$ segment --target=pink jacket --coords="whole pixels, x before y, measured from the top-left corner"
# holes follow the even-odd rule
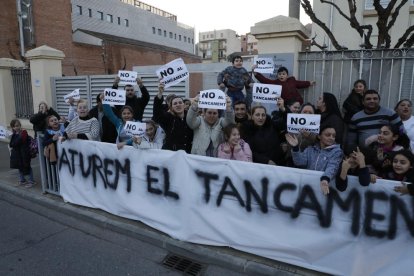
[[[242,148],[235,152],[234,151],[226,152],[225,153],[224,149],[226,145],[230,147],[227,142],[225,142],[219,145],[218,150],[218,157],[223,159],[236,160],[250,162],[252,162],[252,152],[249,145],[242,139],[240,139],[239,144]]]

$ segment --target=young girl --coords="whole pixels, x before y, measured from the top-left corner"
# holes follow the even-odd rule
[[[13,119],[10,124],[13,131],[10,141],[9,145],[11,149],[10,162],[10,168],[19,170],[19,180],[17,185],[25,185],[26,188],[32,188],[36,183],[33,177],[33,171],[31,167],[31,158],[29,150],[29,138],[28,134],[26,130],[21,129],[21,122],[17,119]],[[24,175],[29,175],[29,179],[27,182]]]
[[[299,151],[299,145],[297,137],[291,134],[286,134],[286,139],[292,148],[292,156],[294,164],[297,166],[311,170],[322,171],[324,172],[320,179],[321,189],[324,195],[329,194],[329,182],[336,176],[343,154],[339,144],[335,144],[335,137],[336,133],[334,127],[327,125],[320,127],[320,131],[318,137],[319,143],[317,143],[313,146],[307,148],[302,152]]]
[[[396,152],[392,160],[392,170],[384,177],[387,179],[401,181],[403,185],[394,187],[394,191],[401,193],[401,195],[408,194],[414,196],[414,171],[413,167],[414,163],[414,157],[413,153],[409,150],[403,150]],[[409,184],[403,183],[405,182],[409,182]]]
[[[47,159],[52,163],[50,164],[56,164],[57,159],[56,142],[61,136],[62,138],[65,131],[64,125],[59,123],[59,122],[56,116],[52,115],[48,116],[46,120],[48,128],[45,130],[44,135],[43,143],[44,149],[44,154]]]
[[[252,152],[249,145],[244,140],[240,138],[240,133],[239,129],[236,124],[230,124],[223,129],[224,134],[225,142],[219,145],[218,150],[218,157],[224,159],[237,160],[241,161],[252,162]]]
[[[142,137],[134,136],[133,139],[133,147],[138,149],[161,149],[163,145],[165,137],[165,133],[161,127],[156,124],[153,120],[150,120],[146,121],[146,131],[144,136]]]

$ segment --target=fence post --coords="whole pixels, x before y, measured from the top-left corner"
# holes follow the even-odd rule
[[[37,112],[38,110],[38,106],[41,101],[45,101],[51,106],[53,103],[53,98],[51,86],[51,77],[62,77],[62,60],[65,56],[63,52],[59,50],[50,47],[46,45],[44,45],[37,48],[31,50],[26,53],[26,58],[30,61],[31,75],[32,84],[33,100],[34,111]]]
[[[22,68],[26,65],[21,61],[16,60],[7,58],[0,58],[0,125],[8,127],[9,123],[15,116],[16,111],[15,108],[15,103],[13,85],[13,81],[11,73],[11,68]]]

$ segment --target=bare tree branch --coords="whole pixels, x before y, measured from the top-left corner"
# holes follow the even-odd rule
[[[407,42],[409,41],[407,39],[409,35],[413,32],[414,32],[414,26],[410,26],[406,31],[399,39],[395,45],[394,48],[398,48],[402,46],[407,40]]]

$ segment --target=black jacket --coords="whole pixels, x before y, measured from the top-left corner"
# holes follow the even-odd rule
[[[109,119],[104,115],[102,118],[102,130],[101,132],[102,136],[100,137],[102,142],[112,143],[116,143],[117,135],[117,131],[115,127]],[[99,122],[99,113],[98,106],[94,106],[89,112],[89,116],[96,118]],[[114,114],[117,114],[117,112],[113,107]]]
[[[132,98],[126,98],[126,105],[130,106],[133,109],[134,113],[134,119],[141,122],[143,118],[144,111],[150,99],[150,97],[149,93],[147,89],[143,84],[140,88],[142,96],[139,98],[135,96]],[[116,108],[118,111],[122,109],[123,106],[121,106],[117,105]],[[115,84],[111,87],[114,89],[118,89],[118,85]]]

